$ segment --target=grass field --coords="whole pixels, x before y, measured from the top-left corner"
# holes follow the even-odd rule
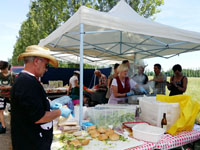
[[[196,100],[200,102],[200,78],[189,77],[188,79],[188,83],[186,92],[183,94],[191,96],[192,101],[193,100]],[[169,95],[169,91],[166,87],[166,95]],[[167,81],[170,81],[170,77],[169,78],[168,76]],[[149,77],[149,79],[152,79],[152,77]]]

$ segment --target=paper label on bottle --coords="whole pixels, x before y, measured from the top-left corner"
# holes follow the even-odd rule
[[[163,125],[163,130],[164,128],[166,132],[167,129],[167,125]]]

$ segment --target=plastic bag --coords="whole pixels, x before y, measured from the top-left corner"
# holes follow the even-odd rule
[[[200,110],[200,105],[197,101],[191,100],[191,97],[186,95],[167,96],[165,96],[167,95],[157,95],[156,98],[158,101],[172,103],[179,103],[180,109],[180,114],[179,118],[167,131],[168,134],[174,135],[182,131],[190,131],[194,128],[193,127],[195,120],[196,116]]]

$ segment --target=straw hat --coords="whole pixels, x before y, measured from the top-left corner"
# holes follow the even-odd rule
[[[58,67],[58,62],[55,57],[54,57],[50,54],[50,50],[48,48],[39,46],[37,45],[30,45],[32,46],[28,46],[25,51],[25,52],[20,54],[18,57],[18,61],[21,60],[25,59],[23,58],[25,57],[32,56],[36,56],[48,59],[49,60],[49,64],[50,64],[55,67]]]
[[[143,67],[144,68],[148,66],[149,65],[145,64],[143,60],[137,60],[139,61],[135,61],[137,62],[133,65],[138,68],[139,67]]]
[[[81,73],[77,70],[75,71],[73,72],[79,74]]]

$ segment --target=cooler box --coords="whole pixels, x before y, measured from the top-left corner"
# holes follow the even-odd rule
[[[161,121],[163,117],[163,113],[166,113],[167,125],[167,129],[169,129],[176,121],[179,117],[180,113],[180,108],[178,103],[168,103],[157,101],[156,102],[156,97],[141,97],[139,100],[139,105],[141,109],[140,119],[149,123],[152,125],[156,126],[161,127]]]

